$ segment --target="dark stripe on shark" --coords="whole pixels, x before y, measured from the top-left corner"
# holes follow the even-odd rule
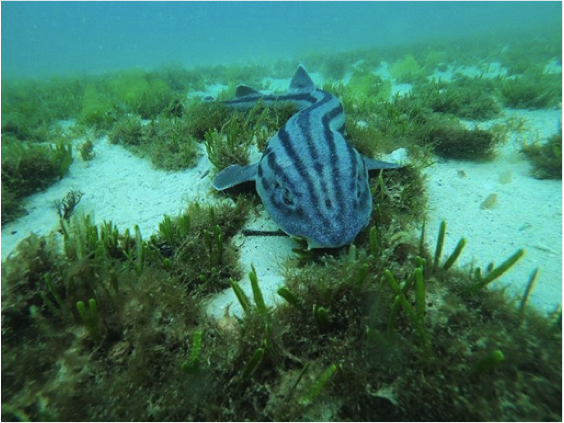
[[[307,139],[308,143],[312,143],[313,135],[311,132],[311,116],[315,111],[334,99],[337,99],[330,94],[323,91],[317,91],[323,94],[323,98],[318,102],[306,109],[301,111],[298,121],[298,124],[303,133],[308,134]],[[322,120],[325,129],[331,130],[330,125],[332,120],[343,113],[343,108],[339,100],[338,105],[324,114]],[[319,157],[313,144],[311,148],[312,157]]]
[[[311,116],[314,111],[332,100],[333,96],[322,91],[316,91],[323,94],[323,98],[319,101],[306,109],[301,111],[298,117],[297,124],[302,134],[306,134],[307,146],[311,163],[316,170],[320,169],[316,166],[320,157],[318,147],[314,141],[313,142],[314,137],[311,131]],[[321,178],[322,174],[318,171],[317,177]],[[318,146],[322,149],[326,147],[322,144]],[[323,190],[325,195],[327,194],[326,186]]]
[[[318,181],[321,192],[315,194],[319,199],[317,211],[323,218],[325,215],[324,211],[321,207],[321,200],[324,204],[328,194],[328,188],[327,183],[323,177],[323,165],[320,161],[320,156],[319,151],[326,148],[323,144],[319,145],[315,142],[311,131],[312,123],[311,112],[328,101],[326,95],[319,102],[301,111],[296,122],[295,122],[298,127],[298,131],[303,135],[306,142],[306,154],[301,155],[303,159],[307,160],[308,164],[304,171],[307,170],[308,176],[312,182],[312,186],[315,187],[314,180]]]
[[[335,137],[336,134],[330,129],[330,122],[335,118],[343,113],[343,108],[341,103],[339,102],[338,106],[326,113],[322,119],[325,139],[328,140],[328,145],[330,153],[331,163],[330,169],[331,171],[331,178],[334,183],[336,189],[335,196],[340,206],[342,206],[342,202],[338,201],[338,200],[343,198],[343,188],[340,180],[344,180],[344,175],[340,174],[341,166],[338,166],[338,158],[337,147]],[[338,207],[339,212],[342,208],[342,207]]]
[[[315,143],[313,139],[314,135],[312,132],[312,114],[322,107],[336,98],[325,92],[320,90],[316,92],[323,95],[320,101],[300,112],[296,123],[300,132],[305,135],[310,162],[308,168],[313,170],[311,177],[318,180],[326,209],[331,209],[334,205],[330,197],[334,196],[338,206],[336,212],[342,211],[346,207],[341,201],[343,190],[337,173],[339,169],[337,162],[339,158],[335,144],[334,134],[330,126],[332,120],[341,115],[344,120],[342,104],[337,99],[337,106],[325,113],[322,118],[323,126],[323,137],[325,142]],[[329,155],[331,162],[329,169],[330,173],[329,177],[330,181],[323,177],[323,169],[327,166],[320,162],[320,158],[319,151],[329,149]],[[327,218],[326,214],[322,210],[318,210],[325,220]],[[335,192],[329,192],[331,187],[335,187]],[[316,141],[320,137],[316,134]]]
[[[339,102],[337,107],[333,108],[333,109],[326,113],[322,119],[323,123],[328,125],[329,126],[332,120],[338,116],[345,113],[344,112],[343,107],[341,103]],[[336,130],[339,131],[340,128]]]
[[[274,175],[278,178],[278,182],[282,187],[290,189],[291,191],[295,191],[295,185],[289,176],[279,165],[277,155],[273,152],[271,152],[266,156],[267,160],[267,165],[272,171]],[[263,161],[261,161],[259,168],[261,169]]]
[[[296,170],[307,187],[306,191],[309,195],[311,200],[310,204],[317,214],[325,221],[325,218],[320,207],[320,199],[316,192],[315,187],[310,175],[306,172],[306,168],[301,158],[297,153],[293,145],[289,135],[285,127],[283,127],[278,131],[278,136],[281,142],[281,145]],[[279,167],[280,174],[284,173]]]
[[[346,207],[342,200],[343,198],[343,188],[341,182],[345,176],[341,174],[341,166],[338,165],[339,155],[337,149],[337,142],[336,138],[338,135],[332,130],[330,125],[331,121],[343,113],[342,103],[338,102],[338,105],[324,114],[322,118],[323,128],[323,136],[326,142],[326,146],[329,150],[330,166],[327,167],[330,173],[331,186],[334,188],[333,196],[336,202],[336,206],[328,197],[325,201],[326,207],[329,209],[335,208],[334,213],[342,213]],[[325,189],[326,196],[329,197],[328,189]],[[331,101],[332,97],[328,100]]]
[[[323,94],[323,98],[317,103],[304,110],[301,111],[297,122],[300,132],[305,135],[311,161],[311,166],[308,168],[313,170],[311,177],[317,179],[319,182],[325,210],[320,210],[321,215],[326,219],[334,215],[343,211],[347,206],[341,201],[343,192],[340,179],[337,174],[339,170],[338,161],[339,158],[335,143],[335,134],[331,129],[330,124],[332,120],[340,115],[344,120],[342,104],[335,97],[323,91],[317,92]],[[319,134],[315,134],[317,143],[313,140],[312,126],[313,114],[333,100],[337,100],[337,105],[323,114],[322,120],[323,124],[323,139],[319,144]],[[329,157],[331,162],[329,166],[325,163],[321,163],[319,151],[326,152],[322,156]],[[326,168],[330,174],[324,177],[323,172]],[[329,210],[331,213],[324,213]],[[335,205],[333,200],[337,201]]]

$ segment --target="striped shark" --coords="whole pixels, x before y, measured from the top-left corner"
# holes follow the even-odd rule
[[[287,95],[264,95],[250,87],[242,85],[237,88],[235,98],[224,103],[234,108],[252,108],[259,100],[268,105],[284,102],[293,103],[298,110],[267,144],[260,161],[248,166],[232,165],[222,170],[213,181],[213,188],[223,190],[248,181],[255,181],[257,191],[263,202],[266,210],[277,225],[290,236],[307,240],[308,248],[336,248],[352,243],[359,232],[367,226],[372,209],[372,197],[369,185],[368,171],[375,169],[395,169],[401,165],[376,160],[363,156],[344,139],[345,116],[342,104],[338,98],[316,87],[304,67],[300,64],[291,80]]]

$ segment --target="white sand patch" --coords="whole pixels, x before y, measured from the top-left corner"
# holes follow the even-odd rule
[[[276,293],[277,289],[284,285],[283,264],[293,254],[291,250],[297,246],[289,236],[249,236],[237,235],[232,240],[233,244],[238,247],[241,255],[240,263],[243,270],[243,278],[238,283],[252,302],[253,295],[248,275],[251,270],[251,264],[255,267],[262,293],[266,304],[270,306],[284,301]],[[230,305],[229,313],[242,317],[243,311],[232,289],[227,289],[215,297],[207,304],[206,309],[209,314],[219,318],[223,316],[225,308]],[[261,206],[258,215],[251,217],[245,226],[245,229],[260,231],[275,231],[279,229]]]
[[[47,190],[28,197],[25,204],[28,214],[17,220],[2,227],[2,260],[8,256],[19,242],[31,234],[46,235],[59,228],[59,218],[53,201],[63,199],[70,189],[82,191],[84,196],[74,212],[94,215],[95,223],[100,224],[105,220],[114,222],[122,232],[128,227],[132,232],[135,225],[139,225],[142,235],[147,238],[156,231],[165,214],[174,215],[182,213],[188,202],[195,201],[205,202],[216,201],[216,197],[210,195],[210,177],[206,174],[212,167],[206,155],[204,145],[200,146],[200,158],[197,167],[180,172],[156,170],[148,160],[140,159],[120,146],[110,144],[105,137],[96,141],[94,151],[96,155],[92,161],[86,162],[81,160],[75,147],[74,161],[67,176],[53,185]]]
[[[546,311],[552,311],[556,305],[562,303],[562,180],[536,180],[530,176],[531,167],[524,157],[518,153],[521,146],[519,141],[514,139],[499,149],[497,159],[488,163],[465,162],[454,160],[439,162],[426,170],[428,181],[428,203],[427,239],[430,245],[435,245],[440,222],[444,219],[448,224],[444,252],[445,256],[452,252],[460,238],[467,238],[467,244],[458,264],[467,265],[473,264],[484,269],[491,261],[498,265],[520,248],[526,249],[526,256],[497,283],[509,285],[509,292],[520,295],[524,292],[529,276],[535,268],[540,267],[540,274],[529,302]],[[528,128],[544,138],[556,133],[561,111],[514,111],[518,117],[526,119]],[[481,203],[491,194],[497,194],[496,204],[490,209],[481,209]],[[464,172],[465,177],[459,176],[459,172]]]

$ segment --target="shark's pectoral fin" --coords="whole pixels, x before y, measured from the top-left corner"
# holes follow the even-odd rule
[[[257,173],[258,163],[247,166],[243,166],[235,164],[224,169],[217,175],[212,184],[213,187],[218,190],[223,190],[245,182],[254,181]]]
[[[403,166],[399,164],[386,162],[377,160],[363,156],[363,158],[368,170],[393,169],[395,169],[403,167]]]

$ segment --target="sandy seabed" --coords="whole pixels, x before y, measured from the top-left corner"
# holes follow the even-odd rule
[[[499,148],[496,160],[484,163],[439,159],[426,169],[428,202],[426,239],[429,245],[435,245],[440,222],[445,219],[448,224],[444,255],[448,255],[463,236],[468,242],[458,264],[484,268],[491,262],[499,264],[521,247],[527,251],[525,257],[497,282],[497,286],[509,285],[509,291],[518,295],[522,293],[532,271],[538,267],[540,274],[529,302],[544,311],[549,312],[562,302],[562,180],[536,180],[530,176],[531,166],[519,152],[521,140],[516,135]],[[211,166],[202,144],[197,167],[179,172],[170,172],[154,169],[149,160],[138,158],[120,146],[110,144],[104,136],[95,142],[95,159],[84,163],[77,154],[68,175],[45,191],[31,196],[26,201],[27,215],[3,226],[1,236],[2,261],[13,253],[17,244],[31,233],[46,235],[58,229],[58,216],[53,201],[63,198],[69,190],[81,190],[84,194],[76,212],[92,214],[95,222],[112,221],[122,231],[138,224],[145,239],[156,232],[164,214],[175,215],[181,213],[189,202],[213,203],[222,200],[211,189]],[[245,237],[237,234],[233,240],[241,251],[241,264],[245,275],[254,264],[266,300],[271,304],[282,302],[275,292],[284,280],[280,265],[293,253],[294,241],[287,237]],[[539,111],[506,110],[507,116],[514,115],[525,120],[530,135],[543,139],[558,132],[561,110]],[[208,313],[222,317],[226,305],[232,304],[230,311],[238,315],[242,311],[231,289],[217,295],[208,305]],[[252,215],[245,227],[257,230],[277,230],[276,225],[260,206],[258,212]],[[481,205],[490,194],[496,194],[497,200],[492,208],[484,209]],[[246,276],[240,283],[250,295],[250,285]],[[480,127],[487,127],[497,121],[480,122]]]

